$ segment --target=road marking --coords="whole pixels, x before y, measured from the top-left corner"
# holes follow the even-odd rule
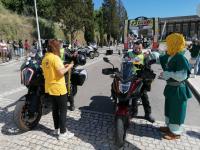
[[[27,88],[23,86],[15,89],[13,89],[12,90],[2,93],[1,95],[0,93],[0,98],[4,97],[17,93],[26,89],[27,89]]]

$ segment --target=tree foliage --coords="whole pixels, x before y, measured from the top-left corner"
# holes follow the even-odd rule
[[[76,32],[80,30],[84,31],[84,35],[86,42],[90,42],[94,40],[94,30],[98,31],[99,35],[99,40],[100,44],[103,44],[103,40],[104,34],[107,34],[107,39],[110,40],[110,37],[119,40],[123,33],[124,20],[127,19],[127,14],[126,10],[123,5],[122,0],[104,0],[102,6],[99,10],[94,11],[94,7],[93,0],[37,0],[38,16],[50,20],[52,23],[57,21],[64,31],[66,35],[71,34],[71,41],[75,38],[74,36]],[[0,0],[4,5],[8,9],[23,15],[30,16],[35,16],[34,4],[34,0]]]
[[[85,17],[84,21],[85,19],[84,26],[85,29],[84,36],[87,43],[92,42],[93,42],[94,38],[94,5],[92,1],[93,0],[85,0]]]
[[[127,17],[127,14],[126,9],[125,9],[121,0],[104,0],[102,7],[103,10],[103,14],[104,28],[105,33],[107,33],[107,38],[109,42],[111,36],[112,37],[115,39],[119,40],[121,34],[122,28],[123,30],[124,21]]]
[[[57,22],[59,22],[66,35],[69,34],[71,35],[71,42],[73,41],[75,37],[74,36],[76,31],[81,30],[83,30],[84,25],[85,21],[84,8],[84,4],[82,0],[57,0],[60,2],[55,6],[56,10],[56,18],[55,18]]]
[[[98,38],[100,38],[98,42],[100,45],[101,46],[103,46],[104,42],[104,38],[103,40],[104,36],[104,32],[103,19],[103,12],[101,7],[99,10],[95,10],[94,16],[95,26],[95,31],[98,32],[99,32],[100,37]]]

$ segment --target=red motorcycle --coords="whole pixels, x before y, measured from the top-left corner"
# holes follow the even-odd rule
[[[108,63],[112,65],[112,68],[108,68],[102,69],[102,73],[105,75],[114,75],[113,83],[112,84],[111,89],[111,93],[114,101],[115,117],[115,131],[114,135],[115,139],[115,142],[118,147],[122,147],[124,145],[126,134],[126,132],[129,126],[132,112],[131,105],[132,100],[140,100],[141,94],[141,90],[143,86],[144,82],[150,84],[154,80],[156,76],[150,66],[156,61],[151,61],[147,62],[143,65],[134,64],[134,62],[133,61],[129,61],[124,59],[121,64],[121,68],[120,72],[119,69],[114,67],[114,66],[107,57],[104,57],[103,60]],[[136,71],[136,74],[133,68],[135,67],[133,66],[140,68],[140,70]]]

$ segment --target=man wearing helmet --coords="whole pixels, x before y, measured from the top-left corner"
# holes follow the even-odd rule
[[[151,108],[149,100],[147,93],[147,91],[150,91],[150,85],[144,82],[144,84],[141,91],[141,95],[142,103],[144,108],[145,114],[145,119],[146,119],[152,123],[156,121],[154,119],[151,115]],[[133,50],[128,52],[128,57],[133,60],[134,60],[134,64],[137,64],[144,65],[145,61],[145,56],[143,52],[142,51],[143,47],[141,42],[139,41],[138,41],[134,43],[134,47]],[[132,102],[133,116],[136,116],[138,112],[137,101],[133,99]],[[136,72],[141,69],[139,68],[134,65],[133,71],[134,70]]]

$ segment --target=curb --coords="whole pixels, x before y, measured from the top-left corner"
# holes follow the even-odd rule
[[[3,66],[15,63],[15,62],[19,62],[24,61],[24,57],[21,58],[17,60],[14,59],[14,60],[9,61],[5,63],[0,63],[0,66]]]
[[[187,80],[188,81],[186,81],[189,86],[189,87],[196,98],[200,105],[200,94],[191,82]]]

